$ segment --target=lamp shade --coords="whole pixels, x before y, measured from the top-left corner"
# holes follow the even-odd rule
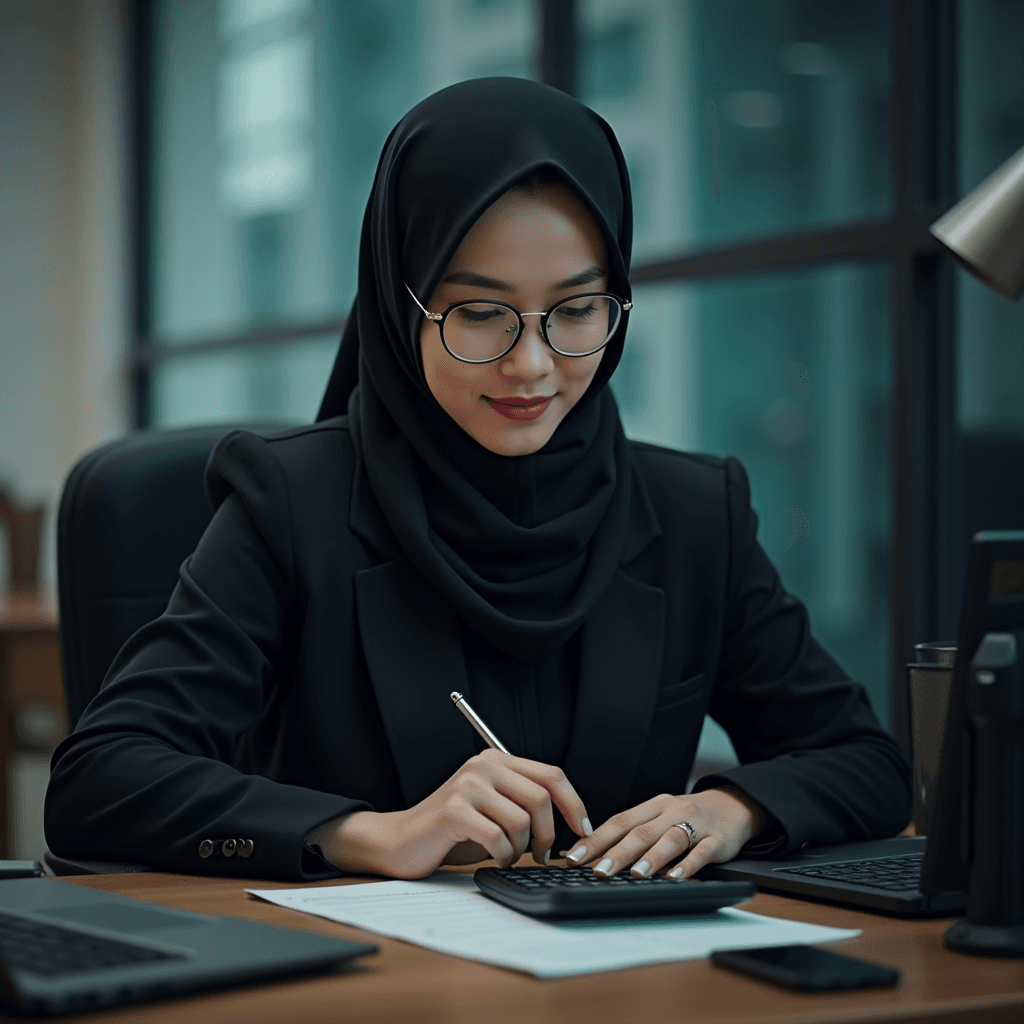
[[[1024,147],[1015,154],[932,225],[929,230],[972,273],[1001,294],[1013,300],[1018,299],[1024,289]]]

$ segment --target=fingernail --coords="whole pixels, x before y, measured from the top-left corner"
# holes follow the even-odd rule
[[[584,831],[584,835],[590,836],[589,835],[593,834],[594,830],[590,822],[588,817],[583,818],[582,826]]]
[[[543,854],[543,863],[548,864],[551,854],[551,850],[550,848]]]
[[[631,870],[632,873],[645,878],[650,869],[650,864],[646,860],[642,860],[634,865]]]
[[[683,878],[683,869],[681,866],[673,869],[668,873],[669,877],[676,879]]]
[[[595,873],[606,875],[608,875],[611,871],[613,863],[611,858],[603,858],[594,868]]]
[[[580,847],[571,852],[567,856],[567,858],[577,864],[583,862],[586,858],[587,851],[585,847]]]

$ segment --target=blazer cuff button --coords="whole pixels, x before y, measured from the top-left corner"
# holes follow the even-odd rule
[[[212,854],[214,850],[214,842],[208,839],[204,839],[200,844],[198,850],[199,856],[204,859],[209,858]]]
[[[241,840],[238,841],[238,855],[243,858],[247,858],[251,856],[254,848],[254,843],[252,839]]]
[[[221,850],[223,857],[230,857],[235,854],[237,846],[237,841],[234,839],[227,839],[223,841]]]

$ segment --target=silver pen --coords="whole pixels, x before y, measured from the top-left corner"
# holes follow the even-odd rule
[[[452,691],[450,697],[454,704],[468,720],[474,729],[491,748],[510,754],[508,750],[475,712],[465,699],[462,694],[457,691]]]

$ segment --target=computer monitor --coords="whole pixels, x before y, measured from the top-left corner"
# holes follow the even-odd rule
[[[970,870],[965,857],[966,799],[964,784],[969,775],[966,764],[967,690],[971,662],[984,635],[989,632],[1003,632],[1024,628],[1024,531],[985,531],[975,535],[973,539],[939,772],[928,840],[920,881],[921,893],[967,892]]]

